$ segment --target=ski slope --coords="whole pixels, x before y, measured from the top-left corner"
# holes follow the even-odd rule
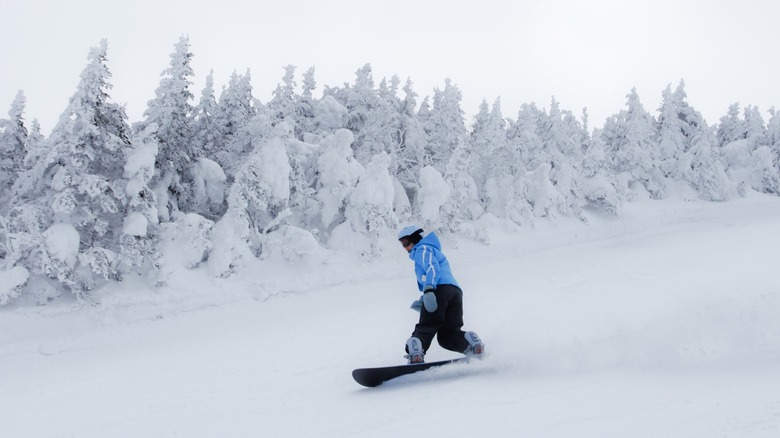
[[[563,437],[780,437],[780,283],[777,254],[780,247],[780,198],[756,196],[721,204],[679,201],[643,202],[627,205],[619,218],[592,217],[589,226],[562,220],[530,230],[507,230],[498,224],[488,224],[492,243],[488,246],[462,239],[443,238],[444,249],[465,292],[465,326],[480,333],[489,354],[483,361],[427,371],[371,389],[358,386],[349,375],[353,368],[399,363],[417,315],[407,307],[418,296],[409,260],[390,235],[383,258],[369,263],[336,253],[325,264],[311,263],[296,267],[268,264],[227,280],[210,278],[198,270],[173,273],[169,285],[156,293],[136,281],[98,295],[98,305],[57,302],[41,307],[0,308],[0,432],[7,437],[392,437],[413,435]],[[435,345],[429,352],[428,361],[457,357]]]

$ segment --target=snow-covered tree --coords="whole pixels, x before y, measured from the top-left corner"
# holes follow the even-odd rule
[[[571,112],[560,110],[557,100],[553,98],[548,116],[541,125],[539,133],[544,145],[544,151],[539,158],[550,164],[549,176],[553,185],[561,196],[552,198],[561,203],[556,206],[557,210],[564,215],[573,215],[585,220],[581,210],[580,201],[582,197],[579,179],[579,166],[582,159],[582,143],[583,133],[582,127]]]
[[[158,142],[155,134],[157,127],[152,125],[133,136],[133,147],[129,152],[124,168],[124,177],[126,181],[125,191],[127,198],[126,214],[120,237],[120,268],[126,272],[134,270],[139,270],[148,263],[155,267],[159,265],[159,259],[157,234],[158,218],[158,205],[155,193],[149,186],[155,173],[155,164],[158,151]]]
[[[24,112],[26,100],[23,92],[19,91],[11,105],[8,119],[0,119],[0,214],[6,213],[10,200],[11,188],[24,167],[24,161],[28,139],[28,132],[24,122]]]
[[[589,146],[583,158],[581,166],[581,184],[583,197],[588,207],[605,212],[612,215],[616,215],[625,198],[625,188],[620,186],[615,175],[610,168],[610,161],[606,153],[606,146],[600,133],[596,131],[590,140]]]
[[[424,125],[427,136],[423,165],[433,165],[441,173],[445,173],[452,154],[459,145],[467,141],[467,131],[465,125],[464,113],[461,108],[462,94],[458,88],[448,77],[443,90],[435,89],[433,99],[433,103]]]
[[[248,70],[243,76],[233,72],[227,86],[222,92],[219,99],[218,111],[215,117],[218,129],[225,143],[218,146],[216,152],[211,158],[219,164],[225,171],[229,179],[233,177],[233,171],[244,158],[252,150],[249,139],[243,137],[242,131],[257,114],[254,104],[255,100],[252,94],[251,76]],[[270,126],[270,120],[266,117],[266,124]]]
[[[723,147],[732,142],[745,138],[744,133],[742,120],[739,114],[739,103],[735,103],[729,106],[727,115],[722,117],[718,125],[716,135],[719,147]]]
[[[493,103],[492,110],[484,99],[475,118],[470,137],[473,160],[470,171],[484,196],[484,188],[488,179],[502,174],[511,173],[512,160],[518,157],[512,157],[506,130],[506,122],[503,117],[501,110],[500,97]]]
[[[388,170],[391,163],[389,155],[385,153],[380,153],[372,158],[359,178],[355,187],[350,195],[346,208],[345,215],[356,230],[363,234],[367,234],[369,238],[369,244],[368,257],[377,257],[380,253],[380,247],[378,243],[381,237],[397,227],[397,220],[394,214],[394,203],[395,197],[393,180]]]
[[[316,88],[317,83],[314,76],[315,72],[315,68],[311,67],[303,74],[302,87],[302,92],[298,99],[296,112],[298,115],[298,122],[296,128],[296,135],[299,140],[310,142],[312,141],[305,136],[315,134],[315,108],[316,102],[313,96],[313,92]]]
[[[156,164],[158,171],[154,184],[158,186],[157,191],[166,190],[168,203],[160,208],[161,217],[167,221],[171,213],[190,210],[192,200],[192,183],[189,173],[189,168],[196,157],[202,155],[203,151],[194,149],[192,118],[194,110],[190,102],[194,96],[190,89],[192,84],[190,77],[194,75],[191,65],[192,54],[189,50],[189,37],[182,36],[176,44],[174,51],[170,56],[170,65],[162,73],[163,77],[155,93],[156,97],[148,102],[148,107],[144,114],[146,126],[157,125],[156,135],[159,147]]]
[[[218,109],[218,104],[215,96],[213,70],[207,75],[204,87],[201,92],[201,96],[198,104],[194,109],[194,113],[192,121],[192,127],[194,148],[207,158],[212,158],[219,148],[224,146],[225,142],[216,120]]]
[[[396,175],[410,202],[414,202],[419,188],[419,174],[423,160],[425,137],[423,125],[417,115],[417,94],[413,89],[413,82],[409,78],[403,88],[405,96],[401,104],[399,123],[399,131],[400,137],[396,154],[397,166]]]
[[[660,167],[669,178],[687,182],[697,192],[699,197],[708,200],[724,200],[727,196],[728,186],[723,166],[718,158],[716,133],[707,124],[701,114],[688,104],[683,81],[681,81],[674,93],[670,93],[670,86],[665,90],[662,96],[661,114],[659,118],[660,156]]]
[[[24,262],[33,275],[43,275],[56,280],[82,298],[102,280],[119,278],[117,253],[119,236],[124,220],[126,195],[122,182],[125,154],[130,144],[129,129],[123,107],[109,101],[107,90],[112,87],[108,81],[111,75],[106,65],[107,42],[103,40],[100,46],[91,50],[77,90],[43,148],[45,152],[30,170],[18,180],[15,189],[18,199],[28,202],[28,206],[11,213],[13,220],[35,220],[32,224],[13,223],[11,228],[28,235],[27,241],[34,243],[25,250],[28,254],[39,254]]]
[[[271,100],[268,102],[267,107],[268,114],[273,124],[284,121],[295,129],[297,128],[297,102],[298,98],[295,93],[296,83],[294,77],[296,67],[288,64],[285,68],[285,74],[282,79],[282,83],[277,85],[276,89],[273,91]]]
[[[658,199],[665,197],[667,192],[667,182],[657,163],[663,153],[658,151],[659,146],[656,140],[656,132],[653,118],[644,108],[634,87],[627,96],[626,108],[616,115],[612,116],[606,121],[600,138],[605,144],[607,157],[611,162],[611,167],[623,187],[631,190],[634,195],[638,192],[645,191],[653,198]],[[676,145],[673,150],[669,150],[669,160],[675,160],[679,153]]]
[[[334,95],[348,110],[346,126],[354,135],[353,149],[355,153],[355,158],[363,165],[367,165],[374,155],[384,152],[389,153],[395,164],[395,151],[400,141],[398,134],[398,114],[394,109],[392,103],[382,97],[375,88],[371,65],[367,64],[356,71],[356,77],[354,85],[350,86],[346,85]]]
[[[424,166],[420,172],[420,190],[417,199],[417,207],[415,213],[422,221],[421,226],[426,229],[438,229],[446,225],[446,218],[441,210],[449,200],[451,195],[451,188],[439,171],[432,166]]]
[[[342,129],[324,139],[320,143],[321,153],[317,160],[317,172],[316,199],[322,204],[321,217],[322,228],[329,233],[333,226],[344,222],[347,202],[360,176],[365,172],[365,168],[355,159],[350,145],[355,140],[350,130]]]
[[[213,249],[209,261],[209,269],[216,276],[227,276],[244,265],[248,257],[261,257],[264,251],[264,244],[267,234],[277,229],[289,217],[290,179],[291,170],[285,149],[286,143],[293,138],[292,128],[284,122],[279,122],[267,138],[255,137],[253,150],[237,170],[235,181],[229,191],[227,212],[215,226],[212,236]],[[255,123],[262,123],[256,129],[265,130],[265,116],[257,116],[245,129],[252,130]]]

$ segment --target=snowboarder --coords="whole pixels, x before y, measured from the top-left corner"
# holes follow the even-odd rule
[[[420,299],[412,303],[412,309],[420,312],[420,319],[406,345],[408,364],[422,363],[435,335],[439,343],[445,349],[462,353],[468,356],[481,357],[484,351],[484,345],[476,333],[463,331],[463,310],[462,291],[452,274],[449,262],[441,250],[441,244],[437,235],[432,232],[423,237],[424,229],[414,224],[399,230],[398,239],[413,261],[419,290],[424,294]]]

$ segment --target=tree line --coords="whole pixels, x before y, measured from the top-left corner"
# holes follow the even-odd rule
[[[293,262],[339,238],[358,240],[355,250],[370,258],[380,252],[379,240],[399,223],[412,220],[424,226],[488,241],[479,219],[491,216],[523,227],[562,216],[587,220],[587,211],[616,215],[624,203],[643,198],[662,199],[671,195],[718,202],[756,192],[780,194],[780,116],[772,107],[767,123],[757,107],[732,105],[716,125],[709,125],[687,100],[683,81],[662,91],[662,102],[655,115],[644,108],[635,89],[628,93],[625,108],[608,118],[602,127],[590,129],[587,110],[576,116],[552,99],[547,109],[524,103],[514,119],[503,116],[500,99],[490,104],[484,101],[468,126],[461,105],[461,91],[449,80],[421,100],[409,78],[403,83],[397,76],[375,83],[370,63],[358,69],[353,82],[317,91],[314,67],[304,71],[299,88],[295,66],[288,66],[268,103],[254,98],[250,72],[234,72],[217,97],[211,72],[196,101],[189,39],[183,35],[176,44],[142,120],[130,123],[122,105],[111,101],[106,41],[91,49],[75,93],[50,134],[45,137],[34,120],[28,129],[24,116],[25,96],[20,90],[5,119],[0,119],[0,270],[7,284],[0,292],[0,305],[23,295],[44,303],[66,291],[86,300],[91,290],[130,275],[154,275],[158,283],[165,283],[166,248],[184,241],[192,247],[188,267],[206,264],[214,275],[226,277],[241,269],[246,260],[278,256]]]

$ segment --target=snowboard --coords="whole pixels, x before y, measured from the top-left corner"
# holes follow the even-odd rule
[[[456,363],[467,362],[469,358],[464,357],[455,359],[433,362],[427,362],[419,364],[408,364],[384,367],[368,368],[362,368],[353,370],[352,375],[356,382],[367,387],[375,387],[395,378],[425,370],[435,367]]]

